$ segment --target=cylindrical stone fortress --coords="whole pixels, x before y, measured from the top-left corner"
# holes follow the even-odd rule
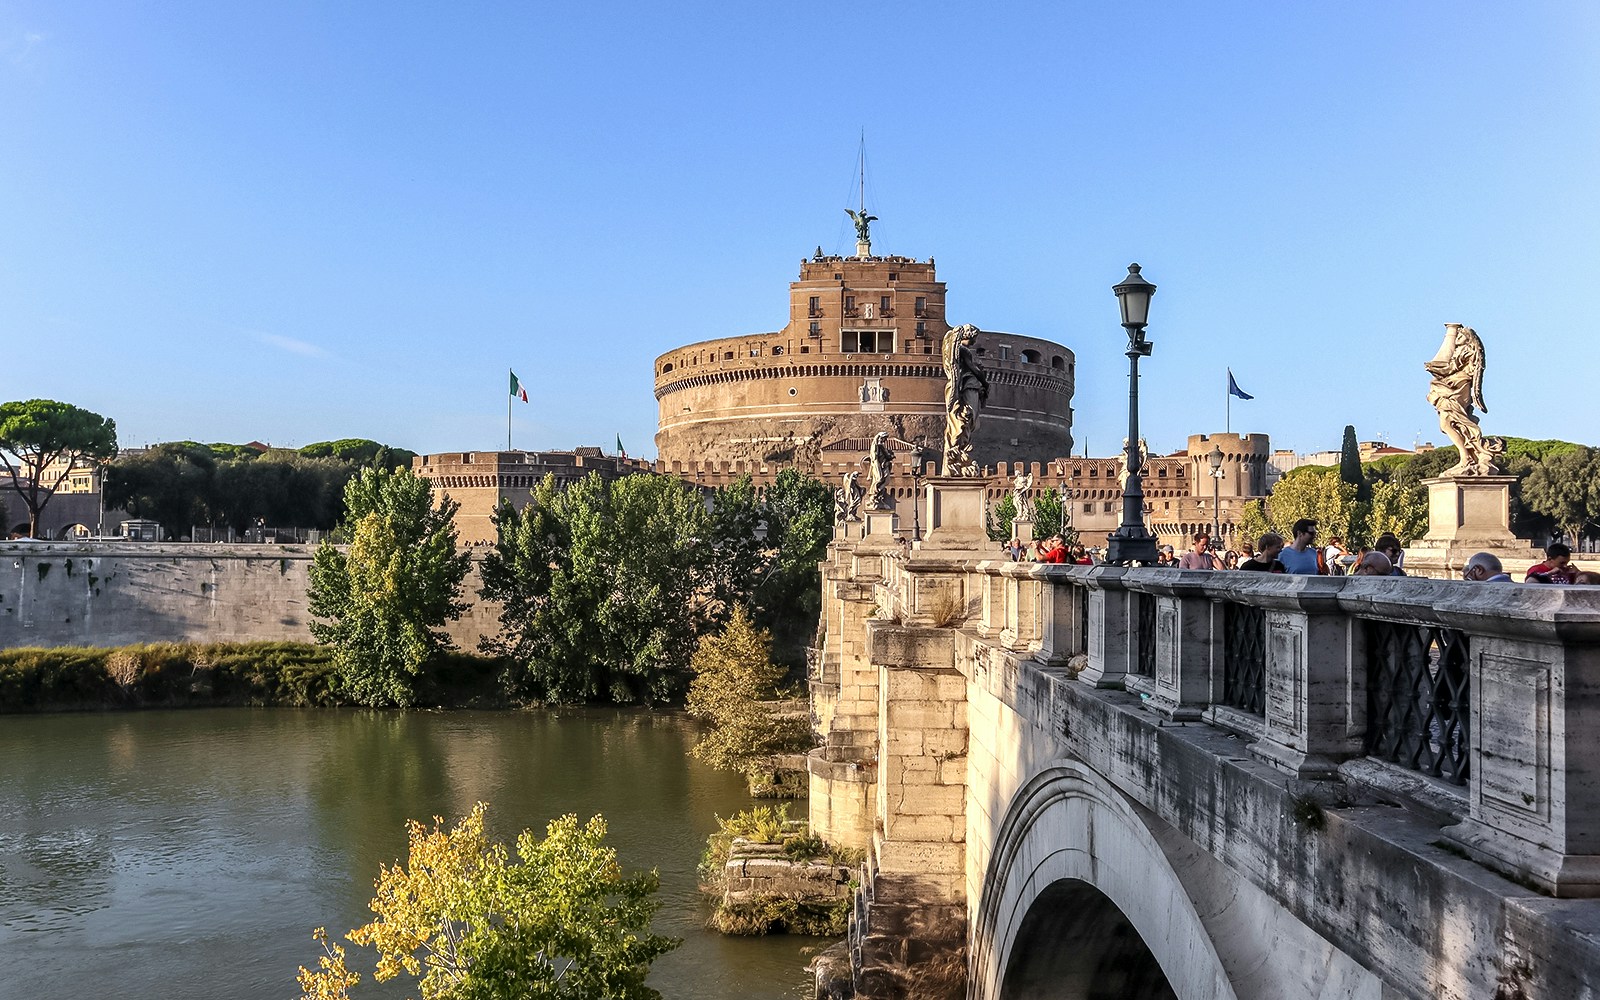
[[[747,461],[812,469],[829,452],[863,454],[875,433],[886,429],[902,446],[913,445],[921,461],[936,461],[942,452],[945,376],[939,347],[946,331],[945,284],[936,280],[934,262],[901,257],[816,257],[803,261],[800,280],[790,285],[790,317],[783,330],[703,341],[669,351],[655,360],[655,393],[660,408],[656,444],[661,462]],[[1070,454],[1075,358],[1066,347],[1038,338],[984,330],[975,342],[991,386],[973,450],[979,463],[1045,461]]]

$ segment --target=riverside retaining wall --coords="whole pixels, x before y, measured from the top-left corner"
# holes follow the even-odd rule
[[[0,542],[0,648],[27,646],[107,646],[153,642],[311,641],[306,591],[314,546],[262,544],[163,544],[123,542],[50,543]],[[476,559],[462,590],[471,607],[449,630],[453,641],[464,650],[476,651],[480,636],[497,630],[497,608],[477,599],[480,564]]]

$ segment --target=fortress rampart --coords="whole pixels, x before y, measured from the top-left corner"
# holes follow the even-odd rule
[[[700,341],[662,354],[655,361],[655,395],[659,405],[657,448],[663,462],[730,460],[791,466],[819,475],[829,446],[887,431],[926,461],[938,457],[943,435],[945,375],[940,351],[946,331],[945,285],[935,279],[934,264],[901,257],[818,257],[803,262],[800,280],[790,285],[790,319],[782,330]],[[984,330],[976,342],[991,385],[974,448],[980,459],[1045,460],[1070,452],[1075,360],[1071,350],[1051,340]]]

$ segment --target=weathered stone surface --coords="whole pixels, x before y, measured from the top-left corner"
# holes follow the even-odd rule
[[[876,851],[861,904],[858,982],[877,996],[909,996],[901,918],[940,908],[970,928],[972,1000],[996,1000],[1010,954],[1069,955],[1102,946],[1097,936],[1022,941],[1024,915],[1054,905],[1044,891],[1055,884],[1092,885],[1149,950],[1127,958],[1159,967],[1180,996],[1275,1000],[1507,997],[1554,1000],[1600,993],[1600,903],[1547,898],[1503,876],[1502,871],[1573,894],[1600,882],[1589,861],[1600,851],[1600,591],[1474,586],[1422,580],[1342,579],[1033,567],[1044,588],[1085,588],[1091,599],[1089,668],[1077,677],[1041,662],[1042,632],[1031,649],[1005,650],[1005,632],[899,626],[898,649],[913,648],[918,630],[950,643],[949,659],[915,654],[879,669]],[[1472,777],[1464,792],[1431,780],[1420,787],[1382,780],[1392,765],[1359,759],[1368,720],[1364,618],[1462,630],[1471,640]],[[1264,613],[1266,711],[1259,716],[1214,702],[1225,695],[1221,601],[1254,606]],[[1165,712],[1120,687],[1138,652],[1127,587],[1154,593],[1167,613],[1152,674],[1129,684],[1168,699]],[[975,594],[1017,570],[973,562],[961,589]],[[955,938],[920,953],[929,967],[960,952]],[[921,571],[912,561],[885,577],[914,592]],[[1072,970],[1047,964],[1028,972],[1058,979]],[[1218,724],[1180,720],[1187,705]],[[1100,913],[1086,896],[1074,912]]]

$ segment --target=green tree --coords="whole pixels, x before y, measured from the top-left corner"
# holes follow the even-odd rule
[[[404,449],[394,448],[369,439],[350,438],[309,444],[299,449],[298,454],[307,458],[334,458],[348,464],[391,469],[400,466],[410,467],[416,453]]]
[[[743,605],[735,605],[725,628],[718,634],[702,637],[691,661],[694,677],[689,689],[687,711],[710,722],[711,728],[691,752],[716,768],[748,774],[767,765],[775,755],[805,749],[811,745],[810,720],[777,713],[770,702],[776,697],[788,671],[771,661],[771,634],[754,626]]]
[[[1060,534],[1067,545],[1077,544],[1077,534],[1075,530],[1065,525],[1065,517],[1064,504],[1059,493],[1051,491],[1043,493],[1034,499],[1034,511],[1035,523],[1033,535],[1035,539],[1044,539]]]
[[[1365,537],[1368,542],[1385,532],[1394,534],[1405,546],[1426,532],[1428,525],[1428,503],[1425,489],[1413,481],[1402,479],[1375,482],[1371,487],[1371,499],[1368,508]]]
[[[313,636],[333,649],[335,667],[352,700],[371,706],[407,706],[415,699],[414,679],[430,656],[449,645],[441,625],[460,616],[467,606],[459,600],[460,585],[470,565],[470,553],[457,553],[453,516],[460,505],[447,499],[435,504],[429,482],[404,469],[389,471],[367,469],[347,483],[344,497],[352,533],[347,554],[325,540],[313,557],[308,603],[314,618],[310,626]]]
[[[1356,500],[1356,487],[1341,480],[1338,470],[1324,467],[1294,470],[1279,481],[1267,499],[1264,513],[1271,529],[1290,540],[1294,522],[1302,518],[1315,519],[1323,537],[1341,536],[1354,545],[1365,541],[1365,523]],[[1247,511],[1240,523],[1240,530],[1245,533],[1258,527]]]
[[[788,666],[803,664],[805,646],[814,637],[821,610],[821,564],[833,535],[833,489],[826,484],[791,468],[782,470],[761,496],[760,510],[765,528],[764,569],[748,601],[755,624],[772,632],[774,657]]]
[[[997,542],[1008,542],[1011,538],[1012,525],[1015,519],[1015,502],[1013,496],[1008,492],[999,502],[989,507],[985,514],[986,532],[990,541]]]
[[[376,981],[387,981],[403,975],[413,979],[422,1000],[658,1000],[660,994],[644,984],[652,962],[682,942],[649,932],[659,884],[655,871],[625,875],[614,849],[605,844],[607,825],[599,815],[580,825],[572,813],[549,823],[542,841],[525,829],[516,840],[516,856],[484,833],[485,804],[480,803],[453,829],[445,830],[437,817],[432,830],[414,821],[408,823],[408,863],[381,867],[371,908],[377,918],[346,935],[353,944],[377,952]],[[316,970],[300,969],[301,1000],[345,1000],[362,977],[347,967],[345,950],[318,927],[313,936],[325,948]]]
[[[769,548],[764,525],[765,520],[764,499],[757,492],[751,475],[747,473],[714,493],[711,499],[707,535],[710,551],[707,563],[707,583],[712,601],[711,613],[715,624],[725,624],[735,605],[751,603],[770,566],[775,549]]]
[[[157,521],[170,536],[181,537],[192,525],[212,523],[213,486],[216,467],[214,455],[207,446],[189,442],[172,442],[154,446],[141,452],[122,456],[107,466],[103,481],[104,500],[108,509],[124,509],[135,516]]]
[[[1253,549],[1258,546],[1261,536],[1268,532],[1278,530],[1272,525],[1264,500],[1256,499],[1246,503],[1238,515],[1236,523],[1236,536],[1241,543],[1247,543]]]
[[[1581,538],[1590,526],[1600,522],[1600,451],[1582,447],[1558,452],[1530,467],[1521,483],[1521,500],[1526,507],[1548,519],[1562,536],[1576,540]]]
[[[562,489],[548,476],[521,511],[504,504],[496,513],[497,545],[483,562],[484,598],[502,603],[501,633],[483,648],[515,658],[522,666],[510,685],[512,692],[559,703],[607,700],[621,703],[670,701],[681,696],[687,684],[689,657],[709,615],[704,564],[709,513],[695,489],[673,476],[633,475],[609,482],[593,474]]]
[[[1356,488],[1356,502],[1365,503],[1370,500],[1371,490],[1360,459],[1358,442],[1354,425],[1347,425],[1344,430],[1339,470],[1341,481]]]
[[[113,420],[73,405],[52,400],[36,399],[0,403],[0,463],[9,475],[11,487],[28,511],[30,536],[39,537],[39,518],[60,484],[74,471],[111,460],[117,453],[116,427]]]

